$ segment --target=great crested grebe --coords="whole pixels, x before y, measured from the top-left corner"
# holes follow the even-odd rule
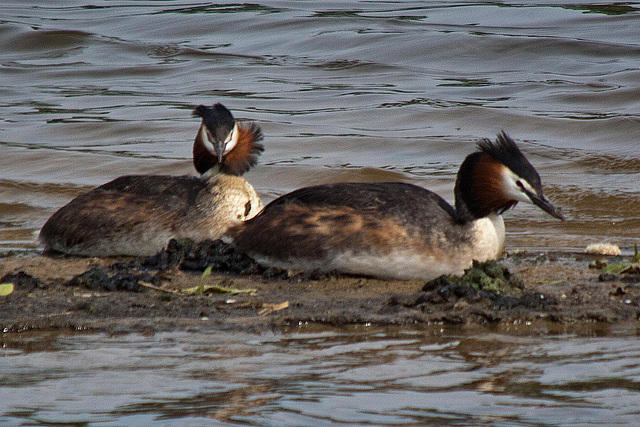
[[[461,275],[476,260],[481,262],[499,258],[504,250],[505,231],[501,214],[521,201],[532,203],[556,218],[564,219],[562,215],[544,196],[539,175],[509,136],[502,131],[495,142],[485,139],[478,143],[479,150],[467,156],[459,170],[455,186],[455,209],[435,193],[414,185],[403,183],[339,183],[302,188],[272,201],[253,219],[230,228],[224,239],[265,265],[307,271],[338,272],[392,279],[421,279],[430,280],[445,274]]]
[[[203,119],[193,145],[193,163],[201,177],[189,176],[136,175],[120,177],[77,197],[53,214],[43,226],[39,237],[46,250],[84,256],[151,255],[165,248],[171,238],[189,238],[197,242],[207,239],[218,239],[232,224],[254,217],[263,207],[255,190],[241,175],[252,167],[263,150],[261,128],[253,123],[237,123],[229,110],[219,103],[212,107],[198,106],[193,113]]]

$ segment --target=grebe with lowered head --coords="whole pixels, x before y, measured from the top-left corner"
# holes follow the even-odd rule
[[[84,256],[113,256],[122,255],[139,256],[152,255],[165,248],[170,239],[189,238],[197,242],[207,239],[218,239],[232,224],[254,217],[262,208],[261,202],[254,189],[241,175],[252,167],[263,150],[261,128],[255,123],[237,123],[229,110],[219,103],[212,107],[200,106],[195,108],[194,115],[201,117],[202,122],[194,142],[193,151],[194,166],[201,176],[132,175],[120,177],[77,197],[53,214],[44,225],[39,237],[46,250]]]
[[[482,262],[499,258],[504,250],[505,231],[501,214],[521,201],[532,203],[556,218],[564,219],[562,215],[544,196],[539,175],[509,136],[502,132],[495,142],[485,139],[478,143],[478,151],[467,156],[459,169],[455,186],[455,209],[435,193],[414,185],[403,183],[340,183],[303,188],[280,197],[269,204],[255,218],[230,228],[224,239],[265,265],[298,270],[327,272],[332,271],[391,279],[433,279],[443,275],[460,275],[476,261]]]

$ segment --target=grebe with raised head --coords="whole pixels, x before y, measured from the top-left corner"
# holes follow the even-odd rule
[[[460,275],[476,261],[482,262],[499,258],[504,252],[505,231],[501,214],[521,201],[532,203],[556,218],[565,218],[544,196],[539,175],[511,138],[502,131],[495,142],[485,139],[478,143],[478,151],[467,156],[458,172],[455,187],[455,209],[435,193],[414,185],[403,183],[341,183],[307,187],[282,196],[268,204],[259,215],[248,221],[232,226],[224,238],[239,250],[251,256],[264,265],[305,271],[338,272],[392,279],[433,279],[443,275]]]
[[[54,213],[42,227],[39,238],[46,250],[84,256],[152,255],[165,248],[170,239],[188,238],[197,242],[207,239],[218,239],[232,224],[254,217],[263,207],[255,190],[241,175],[255,165],[263,149],[261,128],[255,123],[237,123],[229,110],[219,103],[209,107],[200,105],[194,109],[194,115],[201,117],[202,122],[194,142],[193,151],[194,166],[201,176],[132,175],[120,177],[77,197]]]

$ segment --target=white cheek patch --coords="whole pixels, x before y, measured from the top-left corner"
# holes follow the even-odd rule
[[[505,194],[506,195],[514,200],[523,202],[532,203],[529,197],[525,194],[520,186],[516,182],[520,182],[523,188],[533,194],[536,194],[536,192],[527,181],[516,175],[509,169],[505,167],[502,177],[502,188]]]
[[[202,126],[201,124],[199,138],[202,143],[207,150],[208,151],[215,156],[217,156],[217,153],[213,144],[212,144],[209,132],[205,125],[203,124]]]
[[[239,136],[238,125],[236,124],[235,123],[234,127],[227,138],[225,142],[225,146],[224,150],[223,155],[225,155],[231,151],[236,145],[238,141]]]

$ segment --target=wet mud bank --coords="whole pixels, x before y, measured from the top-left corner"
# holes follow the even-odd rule
[[[104,259],[18,254],[0,258],[0,283],[13,283],[13,292],[0,298],[0,326],[5,332],[60,329],[135,332],[170,330],[267,330],[313,324],[336,326],[367,325],[373,326],[438,324],[485,325],[565,325],[587,324],[624,325],[627,331],[634,332],[640,323],[640,270],[630,257],[602,257],[566,252],[540,253],[521,252],[509,254],[500,262],[475,266],[461,278],[444,277],[431,281],[392,281],[332,274],[307,274],[263,267],[223,243],[209,241],[197,246],[189,242],[172,242],[168,249],[152,257],[141,259]]]

